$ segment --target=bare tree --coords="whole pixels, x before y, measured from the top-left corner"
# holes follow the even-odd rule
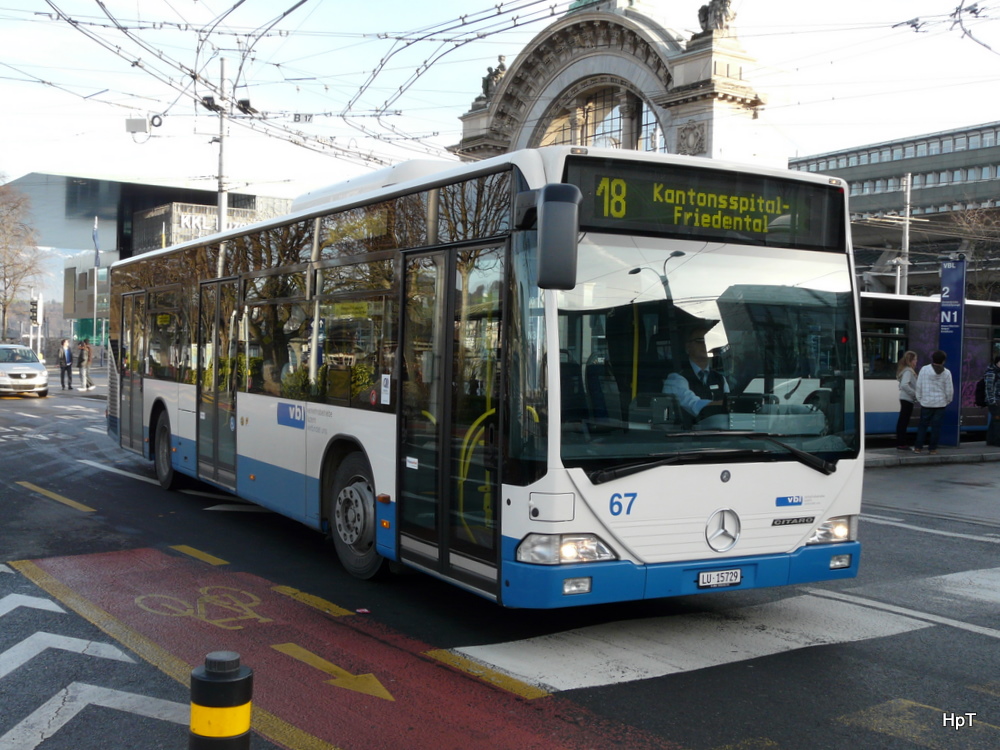
[[[981,208],[955,212],[952,219],[962,240],[959,250],[967,255],[967,296],[971,299],[1000,301],[1000,210],[989,208]]]
[[[0,183],[0,281],[0,337],[6,337],[8,312],[18,295],[22,293],[25,286],[43,274],[42,253],[35,243],[35,230],[29,223],[29,198],[6,183]]]

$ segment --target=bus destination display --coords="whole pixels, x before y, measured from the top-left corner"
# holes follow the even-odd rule
[[[567,181],[577,185],[583,193],[580,218],[582,229],[657,233],[680,238],[748,241],[754,244],[792,245],[790,235],[795,235],[794,245],[835,249],[843,248],[839,238],[841,227],[829,221],[830,213],[843,200],[839,188],[751,173],[668,165],[653,166],[635,162],[570,160],[567,165]]]

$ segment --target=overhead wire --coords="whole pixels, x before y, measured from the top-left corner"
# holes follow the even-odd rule
[[[399,107],[397,103],[433,68],[439,67],[446,56],[473,42],[480,42],[568,8],[568,0],[554,3],[549,0],[514,0],[408,32],[383,32],[375,34],[297,30],[294,34],[357,40],[358,44],[389,42],[393,44],[358,86],[352,86],[346,74],[340,76],[351,96],[329,97],[331,104],[347,101],[338,113],[335,105],[315,114],[327,119],[335,115],[350,129],[369,139],[420,153],[445,155],[444,148],[430,141],[438,135],[437,131],[415,133],[396,124],[397,113],[414,111],[412,107]],[[235,38],[241,62],[234,84],[246,87],[279,84],[246,78],[245,69],[261,40],[286,33],[276,28],[282,19],[306,2],[302,0],[276,18],[249,31],[231,23],[245,0],[236,0],[207,25],[192,24],[170,5],[179,20],[134,21],[115,18],[101,0],[97,2],[107,18],[105,22],[88,18],[72,18],[58,9],[54,1],[46,0],[58,19],[83,33],[85,27],[114,30],[143,52],[137,55],[104,39],[98,32],[87,36],[148,76],[177,92],[174,101],[164,106],[168,110],[179,100],[188,99],[197,112],[202,93],[220,95],[219,87],[207,78],[207,66],[222,53],[224,38]],[[278,119],[291,117],[288,109],[262,109],[257,119],[233,119],[234,124],[244,128],[254,121],[253,129],[298,145],[308,144],[324,153],[329,149],[338,158],[351,158],[332,145],[337,136],[325,138],[286,125]],[[150,30],[200,34],[193,66],[140,38]],[[948,24],[966,31],[984,20],[969,13],[979,7],[963,1],[955,13],[919,19],[919,32],[943,31]],[[435,45],[430,55],[413,68],[401,85],[378,86],[392,69],[391,63],[419,45]],[[826,31],[856,29],[860,24],[815,24]],[[824,103],[819,97],[812,101],[765,105],[772,109]],[[368,107],[361,107],[366,97],[380,90],[386,92]],[[329,93],[329,75],[313,77]],[[292,60],[281,63],[267,63],[284,74]],[[878,94],[856,94],[851,99]],[[962,26],[955,26],[957,13]],[[205,59],[205,50],[211,48],[211,54]],[[651,98],[657,92],[643,92]],[[308,85],[295,80],[295,86]],[[887,28],[884,23],[873,28]]]

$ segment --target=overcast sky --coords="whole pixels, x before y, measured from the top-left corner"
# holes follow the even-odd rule
[[[242,118],[227,131],[224,170],[231,189],[288,197],[362,172],[378,161],[447,156],[444,148],[461,140],[460,115],[468,110],[488,69],[504,53],[508,67],[529,40],[555,19],[548,7],[564,10],[569,2],[520,0],[499,6],[450,0],[427,3],[410,0],[244,2],[209,0],[104,0],[111,17],[94,0],[0,0],[0,173],[12,180],[28,172],[51,172],[152,182],[180,182],[213,190],[218,169],[218,118],[196,105],[193,99],[218,93],[222,57],[226,59],[226,87],[267,117],[267,135],[247,128],[258,121]],[[773,0],[734,0],[737,36],[760,65],[744,74],[768,103],[759,116],[794,157],[1000,119],[996,90],[1000,71],[1000,6],[951,0],[839,0],[835,2],[784,3]],[[644,0],[666,18],[666,25],[686,37],[698,30],[697,13],[704,0]],[[127,134],[126,118],[162,117],[149,134]]]

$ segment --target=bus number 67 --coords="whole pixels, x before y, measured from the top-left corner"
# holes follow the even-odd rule
[[[631,514],[632,507],[637,497],[637,493],[614,493],[610,499],[610,512],[612,516],[618,516],[623,514],[627,515]]]

